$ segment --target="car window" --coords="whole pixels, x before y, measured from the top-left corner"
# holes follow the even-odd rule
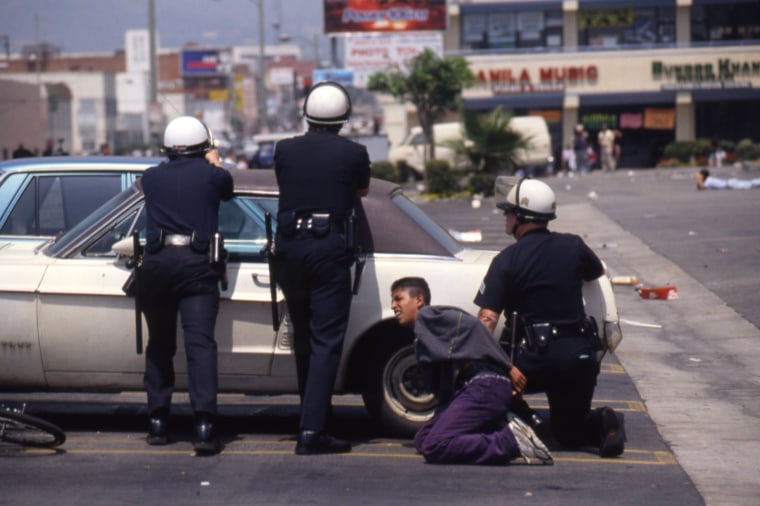
[[[96,227],[103,219],[118,208],[128,204],[126,203],[134,198],[138,191],[134,185],[128,189],[112,197],[105,203],[92,213],[75,225],[71,229],[56,240],[46,251],[47,254],[55,256],[67,250],[73,251],[84,233],[92,228]]]
[[[262,251],[266,243],[267,238],[265,213],[269,212],[276,217],[277,199],[271,198],[239,197],[220,205],[219,224],[219,230],[224,238],[226,248],[230,254],[230,262],[265,262],[266,258]],[[276,230],[276,221],[273,217],[272,223],[273,235]]]
[[[0,234],[17,235],[53,236],[69,229],[121,190],[121,174],[111,175],[82,175],[36,176],[31,180],[0,230]]]
[[[97,256],[116,256],[116,254],[112,249],[113,245],[117,242],[127,237],[135,227],[135,221],[139,214],[139,218],[137,221],[138,230],[142,231],[144,237],[144,215],[141,208],[130,213],[125,217],[118,221],[96,240],[83,250],[83,255],[88,257]]]
[[[238,197],[232,200],[220,203],[218,231],[224,236],[226,250],[230,251],[230,262],[265,262],[266,258],[262,251],[266,243],[265,212],[276,214],[277,200],[273,198]],[[145,219],[144,206],[137,209],[133,209],[126,215],[103,229],[82,251],[83,256],[116,256],[112,249],[114,243],[129,236],[136,225],[140,232],[140,236],[144,243],[145,229]],[[273,235],[276,230],[276,220],[273,219]]]

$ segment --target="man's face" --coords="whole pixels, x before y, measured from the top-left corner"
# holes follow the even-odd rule
[[[419,309],[424,306],[424,299],[422,295],[412,297],[408,290],[400,289],[392,292],[391,303],[391,308],[395,315],[396,320],[401,326],[413,329]]]
[[[505,224],[505,231],[507,235],[512,235],[512,231],[513,231],[517,221],[517,217],[513,212],[504,210],[504,214],[506,223]]]

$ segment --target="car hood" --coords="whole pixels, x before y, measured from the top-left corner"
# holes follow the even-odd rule
[[[491,265],[490,264],[492,260],[499,252],[495,250],[462,249],[455,256],[466,263]]]

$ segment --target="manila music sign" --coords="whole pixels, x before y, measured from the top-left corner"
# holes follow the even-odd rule
[[[599,71],[597,65],[589,65],[585,66],[548,66],[533,70],[526,68],[486,68],[475,71],[476,79],[475,89],[488,89],[494,94],[564,92],[567,85],[575,85],[585,83],[595,83],[599,77]]]

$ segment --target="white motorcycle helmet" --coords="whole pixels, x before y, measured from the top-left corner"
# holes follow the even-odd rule
[[[336,82],[324,81],[312,87],[304,103],[303,111],[305,119],[310,123],[320,125],[341,125],[348,121],[351,114],[351,100],[345,88]]]
[[[183,116],[175,119],[170,122],[165,129],[163,140],[163,152],[170,156],[189,155],[203,153],[213,148],[213,139],[210,131],[203,122],[192,116]]]
[[[547,222],[556,218],[556,198],[552,189],[544,182],[537,180],[524,178],[520,179],[508,176],[500,176],[496,178],[495,192],[497,208],[514,213],[517,217],[519,222]]]

